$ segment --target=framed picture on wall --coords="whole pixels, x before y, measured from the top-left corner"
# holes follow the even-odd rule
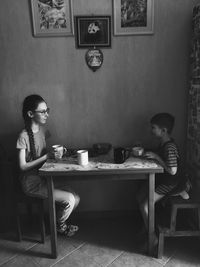
[[[72,0],[31,0],[31,5],[33,24],[33,32],[34,36],[40,37],[43,36],[72,36],[74,33],[73,21],[72,6]]]
[[[113,6],[114,28],[114,35],[134,35],[153,34],[154,10],[154,0],[113,0]]]
[[[111,46],[111,16],[75,16],[76,34],[75,33],[76,41],[76,47],[78,48],[99,47],[110,48]]]

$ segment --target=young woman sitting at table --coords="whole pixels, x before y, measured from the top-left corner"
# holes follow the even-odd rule
[[[49,153],[46,148],[46,138],[50,136],[49,132],[44,129],[47,119],[49,115],[49,109],[45,101],[41,96],[37,95],[29,95],[24,99],[23,106],[22,114],[24,119],[25,127],[21,132],[18,137],[17,144],[20,173],[20,179],[24,193],[30,196],[41,198],[48,198],[48,194],[46,180],[38,175],[38,170],[41,166],[51,155],[51,150]],[[78,226],[68,224],[67,220],[72,212],[77,206],[79,203],[79,196],[74,193],[58,189],[54,189],[54,195],[56,207],[56,215],[57,229],[58,233],[63,234],[67,236],[73,236],[78,229]]]

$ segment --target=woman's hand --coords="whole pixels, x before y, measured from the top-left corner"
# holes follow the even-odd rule
[[[47,159],[53,159],[54,157],[54,150],[52,149],[50,150],[48,150],[47,153]]]

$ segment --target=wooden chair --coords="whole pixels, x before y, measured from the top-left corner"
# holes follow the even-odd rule
[[[39,242],[44,243],[45,241],[45,220],[44,203],[45,199],[43,199],[36,197],[28,196],[23,192],[20,181],[19,182],[18,168],[17,168],[15,163],[12,164],[13,172],[13,180],[14,196],[13,201],[14,199],[15,211],[16,218],[17,234],[17,240],[20,241],[24,238],[23,237],[22,233],[23,233],[21,226],[21,222],[22,206],[25,206],[28,215],[28,219],[29,219],[31,223],[33,219],[33,207],[35,206],[37,209],[39,217],[40,228],[40,232],[41,240],[40,238]],[[27,238],[25,239],[29,239],[31,238]]]
[[[40,226],[40,230],[41,238],[40,242],[45,243],[45,231],[44,208],[44,199],[40,199],[35,197],[30,197],[24,194],[22,190],[20,181],[19,180],[19,173],[17,161],[17,155],[12,155],[12,158],[9,158],[8,153],[4,147],[0,142],[0,165],[1,187],[1,195],[3,195],[3,199],[7,202],[5,204],[5,209],[8,208],[15,215],[16,221],[17,234],[17,238],[20,242],[22,239],[22,234],[21,223],[20,217],[22,208],[21,205],[23,205],[27,207],[28,214],[30,219],[31,219],[33,205],[35,205],[39,212]],[[6,204],[10,200],[11,205]],[[5,199],[6,194],[9,196]]]
[[[171,207],[171,214],[170,223],[169,227],[165,227],[161,226],[158,227],[158,252],[157,256],[158,258],[162,258],[163,253],[164,249],[164,239],[165,237],[184,236],[200,236],[200,202],[197,198],[193,197],[187,200],[184,199],[179,196],[173,196],[169,198],[169,203]],[[178,229],[178,219],[180,219],[180,211],[184,212],[184,211],[188,210],[193,211],[192,215],[196,215],[193,219],[193,221],[191,217],[186,217],[188,218],[187,223],[188,224],[184,226],[188,228],[183,230],[182,227]],[[196,221],[195,219],[196,216]]]
[[[21,241],[23,238],[21,224],[21,219],[20,221],[22,206],[25,206],[27,209],[28,219],[29,217],[30,223],[33,218],[33,217],[32,209],[35,205],[37,209],[39,214],[40,232],[41,240],[40,238],[39,242],[44,243],[45,241],[45,225],[44,206],[44,199],[42,199],[34,197],[30,197],[24,194],[22,190],[17,190],[15,194],[16,215],[17,227],[17,237],[18,241]]]

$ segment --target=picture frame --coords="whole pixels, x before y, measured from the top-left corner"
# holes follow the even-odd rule
[[[107,15],[103,16],[98,15],[96,16],[75,16],[75,27],[76,31],[75,35],[76,43],[76,48],[82,48],[99,47],[110,48],[111,46],[111,16]]]
[[[66,36],[70,36],[74,35],[74,26],[72,8],[72,0],[31,0],[32,19],[33,23],[33,35],[37,37]]]
[[[154,22],[154,0],[113,0],[113,7],[114,29],[114,35],[138,35],[153,34]]]

